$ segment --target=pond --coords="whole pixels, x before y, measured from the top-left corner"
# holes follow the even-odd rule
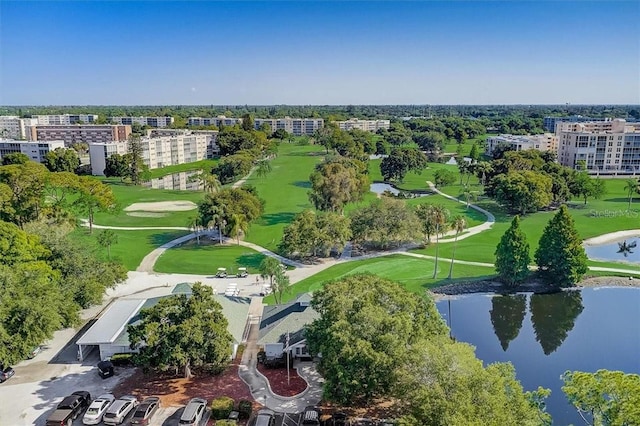
[[[145,187],[156,189],[185,190],[203,190],[203,185],[198,181],[191,181],[192,176],[196,175],[200,171],[191,171],[187,172],[183,172],[166,175],[160,178],[152,179],[144,184]]]
[[[606,244],[599,245],[585,246],[585,250],[589,258],[595,260],[616,261],[620,261],[640,264],[640,247],[636,247],[640,241],[640,237],[632,237],[630,238],[622,239]]]
[[[526,390],[534,390],[539,386],[551,389],[553,394],[547,399],[547,409],[554,419],[554,425],[583,424],[582,420],[575,409],[568,403],[561,389],[562,381],[559,376],[567,370],[576,370],[594,372],[599,369],[620,370],[629,373],[640,374],[640,288],[620,288],[602,287],[548,294],[518,294],[503,296],[480,294],[463,296],[450,300],[442,300],[437,303],[438,310],[451,328],[453,336],[459,341],[470,343],[476,347],[476,354],[485,364],[510,361],[515,367],[517,376]]]
[[[370,184],[370,191],[377,194],[382,194],[386,192],[389,192],[396,196],[400,194],[407,194],[406,198],[421,197],[431,195],[430,193],[424,192],[420,192],[406,191],[400,190],[393,186],[387,183],[381,183],[377,182],[379,183],[374,183]]]

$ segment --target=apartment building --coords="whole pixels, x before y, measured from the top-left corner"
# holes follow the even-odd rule
[[[376,132],[380,129],[389,129],[390,125],[390,120],[363,120],[355,118],[350,119],[345,121],[337,121],[336,123],[341,130],[347,130],[357,129],[370,132]]]
[[[144,137],[140,138],[143,162],[150,169],[198,161],[208,158],[212,150],[212,140],[215,141],[211,134],[195,134],[187,130],[171,134],[154,137]],[[89,149],[92,174],[103,176],[107,158],[114,154],[127,154],[128,141],[110,141],[89,144]]]
[[[34,125],[37,124],[37,120],[32,118],[21,118],[17,116],[0,116],[0,138],[22,139],[26,139],[26,131],[25,133],[26,126]]]
[[[147,137],[153,138],[165,136],[190,135],[204,135],[208,138],[207,143],[207,151],[206,158],[210,159],[218,156],[220,151],[217,141],[219,131],[215,130],[201,130],[179,129],[168,129],[149,129],[147,132]]]
[[[66,147],[74,143],[102,143],[106,142],[127,140],[131,134],[131,126],[127,125],[39,125],[26,127],[26,140],[37,141],[64,140]]]
[[[273,132],[281,128],[282,129],[295,136],[309,135],[310,137],[316,131],[324,126],[324,120],[320,118],[292,118],[287,116],[283,118],[270,119],[266,118],[255,118],[254,121],[255,130],[259,129],[262,124],[268,124]]]
[[[635,172],[640,171],[640,124],[627,122],[623,119],[609,120],[603,121],[581,122],[564,122],[556,124],[556,134],[558,141],[558,160],[561,164],[575,169],[583,161],[589,171],[612,171]]]
[[[33,116],[37,121],[37,125],[61,125],[84,124],[88,124],[96,122],[98,119],[98,115],[88,114],[64,114],[60,115],[37,115]]]
[[[65,148],[64,141],[60,140],[56,141],[27,141],[11,139],[0,139],[0,160],[6,155],[16,153],[22,153],[28,156],[32,161],[43,162],[46,155],[57,148]]]
[[[492,155],[495,148],[499,146],[507,146],[512,150],[517,151],[533,149],[541,151],[551,151],[557,154],[558,144],[558,140],[555,134],[551,133],[543,133],[545,134],[531,135],[519,135],[503,134],[496,136],[488,137],[485,149],[486,154]]]
[[[174,117],[164,116],[151,117],[141,116],[139,117],[109,117],[110,121],[114,124],[123,125],[132,125],[136,123],[143,126],[148,126],[156,128],[164,128],[169,126],[174,123]]]
[[[214,126],[218,127],[223,126],[231,126],[242,123],[242,118],[228,118],[223,115],[222,116],[212,117],[204,117],[206,118],[198,117],[189,117],[188,122],[188,126]]]

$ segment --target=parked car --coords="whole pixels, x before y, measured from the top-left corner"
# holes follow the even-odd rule
[[[310,425],[319,426],[320,424],[321,411],[318,407],[312,406],[306,406],[302,414],[302,425]]]
[[[27,357],[28,359],[32,359],[36,356],[42,351],[42,347],[39,345],[38,345],[29,353]]]
[[[109,407],[103,417],[103,422],[108,425],[117,425],[122,423],[126,417],[138,404],[137,400],[134,396],[128,395],[127,396],[123,396],[114,401]]]
[[[151,420],[161,405],[159,397],[148,397],[141,402],[134,413],[132,418],[130,422],[133,425],[142,425],[146,426]]]
[[[100,361],[97,366],[99,375],[104,379],[110,377],[114,375],[114,366],[112,362],[110,361]]]
[[[57,406],[55,411],[47,418],[46,426],[69,426],[77,418],[84,408],[88,406],[91,402],[90,392],[85,391],[76,391],[62,400]]]
[[[207,400],[200,398],[193,398],[188,402],[182,415],[179,421],[179,425],[184,426],[198,426],[202,419],[206,410]]]
[[[102,420],[103,416],[108,408],[113,402],[115,399],[114,395],[110,394],[102,394],[91,403],[84,416],[82,422],[86,425],[94,425],[99,424]]]
[[[0,383],[4,382],[16,374],[12,367],[7,366],[6,368],[1,368],[0,371]]]
[[[253,426],[275,426],[275,412],[271,410],[267,409],[263,409],[258,412],[253,422]]]

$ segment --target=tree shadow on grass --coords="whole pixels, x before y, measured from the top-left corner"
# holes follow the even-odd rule
[[[292,185],[297,187],[304,188],[308,189],[311,188],[311,183],[308,181],[296,181],[292,183]]]
[[[260,219],[260,223],[266,226],[268,226],[283,223],[290,223],[293,219],[295,217],[295,213],[291,212],[278,212],[280,213],[264,214]]]
[[[602,201],[610,202],[614,202],[625,203],[627,206],[629,202],[629,198],[627,197],[625,198],[615,198],[603,199]],[[634,202],[638,202],[634,199],[633,199],[631,204],[634,204]]]
[[[160,231],[157,233],[152,234],[147,237],[149,243],[153,244],[155,247],[159,247],[168,242],[181,237],[187,235],[188,231],[179,231]]]

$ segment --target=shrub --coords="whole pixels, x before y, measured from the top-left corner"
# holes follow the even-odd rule
[[[247,419],[251,416],[253,405],[251,401],[245,400],[240,400],[238,406],[238,410],[240,419]]]
[[[132,365],[133,361],[133,354],[127,353],[117,353],[113,355],[112,355],[110,359],[110,360],[114,366],[125,366]]]
[[[215,420],[223,419],[227,419],[231,411],[233,411],[234,406],[235,402],[232,398],[226,396],[222,396],[213,400],[211,403],[211,415]]]
[[[215,423],[216,426],[236,426],[237,424],[238,423],[234,420],[222,419],[224,420],[217,420]]]

